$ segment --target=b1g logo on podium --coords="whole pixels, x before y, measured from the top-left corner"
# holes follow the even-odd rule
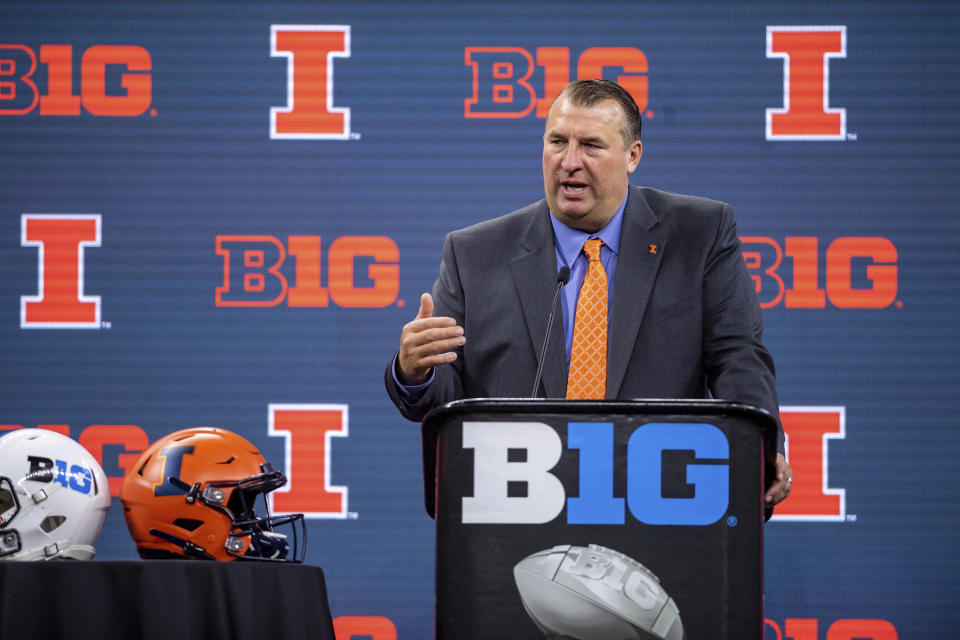
[[[579,491],[577,497],[567,498],[561,480],[551,472],[563,456],[563,442],[553,427],[541,422],[464,422],[463,427],[463,448],[474,450],[474,496],[462,498],[462,522],[470,524],[541,524],[553,521],[566,508],[567,524],[614,525],[624,524],[626,509],[638,521],[651,525],[710,525],[722,519],[729,505],[729,443],[724,433],[716,426],[704,423],[647,423],[634,430],[627,442],[627,498],[614,497],[614,424],[610,422],[569,422],[567,430],[568,449],[579,449]],[[663,495],[663,462],[665,452],[694,452],[694,461],[686,465],[686,482],[693,487],[692,497],[667,497]]]

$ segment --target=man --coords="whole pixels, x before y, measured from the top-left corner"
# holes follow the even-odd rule
[[[403,327],[400,348],[384,377],[388,393],[405,417],[418,421],[434,406],[466,397],[522,397],[530,394],[540,357],[545,360],[541,396],[577,398],[701,398],[709,396],[759,406],[779,416],[772,359],[762,344],[762,315],[740,251],[732,210],[725,203],[632,186],[628,181],[642,155],[640,112],[630,95],[616,84],[602,79],[571,82],[556,99],[547,118],[542,155],[545,199],[502,217],[448,234],[444,244],[443,259],[432,294],[423,294],[417,318]],[[581,363],[588,352],[579,314],[592,306],[608,310],[592,320],[607,348],[589,354],[586,367],[600,371],[583,386]],[[563,313],[543,354],[538,353],[546,330],[559,268],[570,267],[570,280],[564,289]],[[793,475],[784,458],[782,429],[778,438],[777,477],[765,496],[769,506],[788,496]]]

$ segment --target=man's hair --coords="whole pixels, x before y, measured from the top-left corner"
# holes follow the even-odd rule
[[[614,100],[620,105],[625,117],[625,123],[621,131],[625,149],[629,147],[633,142],[641,140],[641,132],[642,124],[639,109],[631,95],[619,85],[611,81],[600,79],[588,79],[574,81],[568,84],[557,98],[566,97],[572,105],[582,107],[590,107],[607,100]]]

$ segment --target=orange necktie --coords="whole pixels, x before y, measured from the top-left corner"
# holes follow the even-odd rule
[[[590,262],[578,298],[576,309],[566,399],[604,399],[606,395],[608,288],[607,276],[600,260],[602,241],[598,238],[586,240],[583,249]]]

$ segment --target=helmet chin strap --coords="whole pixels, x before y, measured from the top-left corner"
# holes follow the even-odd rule
[[[95,551],[92,546],[84,545],[72,545],[70,539],[63,539],[49,545],[41,547],[36,547],[16,557],[16,560],[24,561],[65,559],[63,560],[87,560],[92,559],[95,555]]]
[[[193,559],[215,560],[215,558],[206,552],[205,549],[192,542],[185,540],[168,533],[155,529],[150,529],[149,533],[179,547],[183,550],[185,557]]]
[[[73,560],[87,560],[92,559],[95,555],[94,547],[85,545],[75,545],[62,552],[60,557]]]
[[[63,559],[72,560],[89,560],[95,556],[95,549],[88,545],[72,545],[70,538],[62,538],[48,545],[35,547],[21,552],[15,559],[23,561]],[[31,494],[27,492],[21,481],[17,483],[16,488],[23,498],[21,502],[22,506],[21,514],[27,514],[29,510],[51,498],[65,488],[61,484],[54,483]]]

